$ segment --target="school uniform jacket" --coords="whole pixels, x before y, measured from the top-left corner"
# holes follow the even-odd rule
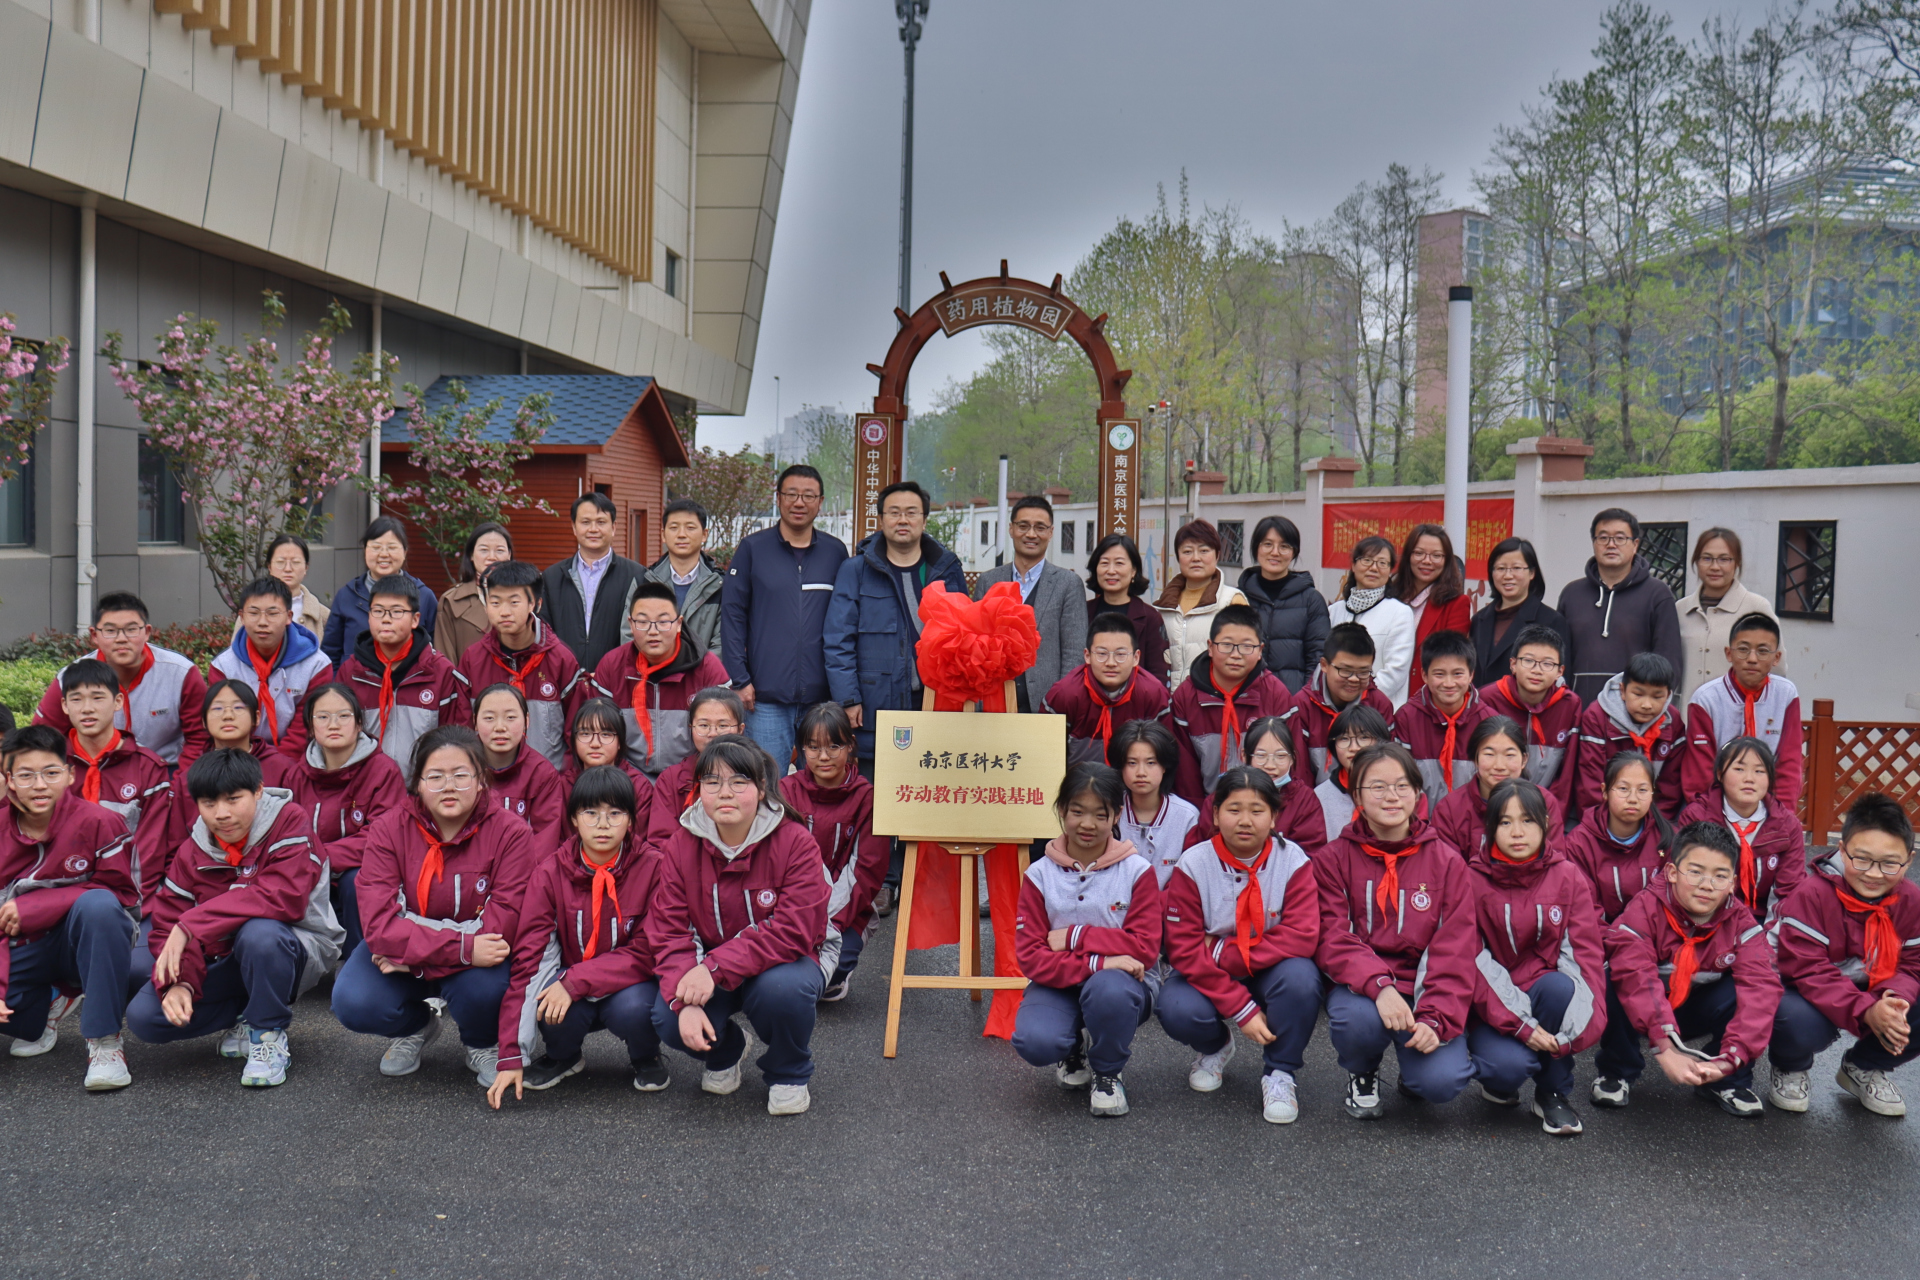
[[[1547,691],[1540,707],[1530,708],[1521,699],[1510,674],[1479,691],[1489,714],[1506,716],[1514,720],[1524,729],[1527,759],[1524,776],[1557,799],[1564,811],[1572,811],[1574,784],[1577,775],[1582,701],[1565,683],[1557,683]]]
[[[1430,821],[1442,839],[1469,859],[1486,847],[1485,820],[1487,798],[1482,796],[1477,778],[1458,788],[1433,808]],[[1563,837],[1565,818],[1557,799],[1550,793],[1545,794],[1549,822],[1544,837],[1549,848],[1558,847]]]
[[[500,810],[484,789],[462,831],[442,845],[442,873],[430,882],[424,901],[418,893],[421,873],[438,828],[418,798],[380,818],[368,833],[357,889],[365,939],[371,953],[408,966],[414,975],[431,982],[472,966],[472,941],[482,933],[500,934],[511,946],[517,938],[519,916],[534,863],[532,834],[524,822]]]
[[[1635,898],[1607,929],[1605,938],[1610,976],[1618,998],[1632,1025],[1654,1043],[1679,1043],[1679,1022],[1669,998],[1669,982],[1682,941],[1665,914],[1670,910],[1689,936],[1711,938],[1699,946],[1699,965],[1693,979],[1693,989],[1722,980],[1736,983],[1737,1009],[1724,1034],[1719,1057],[1738,1067],[1756,1061],[1768,1044],[1782,988],[1764,928],[1745,904],[1732,895],[1705,926],[1695,924],[1673,898],[1671,886],[1663,879]]]
[[[0,903],[14,902],[20,918],[20,932],[10,943],[21,946],[38,940],[60,925],[79,897],[94,887],[108,889],[131,914],[139,912],[141,901],[134,843],[121,817],[83,799],[71,787],[55,804],[46,838],[33,842],[19,833],[17,808],[10,804],[0,805]]]
[[[229,646],[215,657],[209,668],[216,679],[233,679],[253,689],[262,706],[252,735],[263,744],[295,756],[304,748],[308,735],[299,709],[309,689],[333,679],[333,665],[321,651],[318,639],[306,628],[290,623],[284,639],[269,668],[265,692],[253,663],[250,636],[242,626]],[[273,708],[274,721],[271,732],[265,706],[270,698]]]
[[[539,618],[532,619],[535,640],[527,649],[513,653],[504,649],[496,632],[489,629],[465,649],[457,664],[470,698],[476,702],[485,689],[499,683],[514,684],[528,701],[526,742],[557,770],[564,768],[567,755],[567,728],[578,709],[593,693],[593,684],[571,652]]]
[[[409,799],[399,766],[382,751],[373,737],[362,731],[347,762],[336,770],[326,770],[324,753],[318,744],[309,742],[300,758],[281,767],[279,783],[292,791],[295,801],[311,819],[313,831],[325,850],[331,873],[336,876],[361,866],[367,829],[386,813],[407,806]]]
[[[640,809],[637,829],[645,827],[652,796],[655,789],[655,780],[648,778],[627,762],[625,757],[612,762],[612,767],[617,767],[627,774],[635,789],[637,803]],[[562,794],[569,797],[572,789],[586,769],[570,752],[565,767],[561,774]]]
[[[1622,696],[1624,675],[1616,675],[1606,683],[1596,698],[1582,709],[1580,719],[1580,742],[1575,765],[1575,807],[1581,811],[1605,807],[1605,771],[1615,756],[1625,751],[1645,754],[1655,775],[1655,810],[1671,822],[1676,819],[1688,796],[1683,790],[1683,758],[1686,735],[1681,712],[1671,699],[1655,721],[1645,727],[1634,722],[1627,713]]]
[[[1792,811],[1765,800],[1756,814],[1759,826],[1744,837],[1752,849],[1754,889],[1750,898],[1736,883],[1736,894],[1771,930],[1776,920],[1780,903],[1797,888],[1807,876],[1807,855],[1804,831]],[[1676,824],[1677,828],[1699,820],[1723,826],[1740,838],[1740,827],[1750,827],[1755,819],[1738,819],[1727,807],[1723,793],[1716,786],[1683,809]]]
[[[512,953],[509,983],[500,1008],[498,1051],[501,1070],[523,1069],[523,1044],[530,1043],[537,1013],[537,996],[556,980],[573,1000],[598,1000],[652,978],[653,958],[644,924],[657,881],[659,860],[645,851],[642,841],[631,831],[610,868],[615,888],[610,898],[603,894],[597,932],[593,904],[594,869],[585,862],[577,834],[553,851],[538,857],[526,887]],[[588,940],[595,940],[595,955],[585,958]]]
[[[568,792],[563,789],[560,777],[543,755],[523,741],[512,762],[502,769],[490,769],[488,793],[493,804],[526,823],[534,835],[536,847],[545,850],[560,842]]]
[[[872,917],[874,899],[889,869],[892,839],[872,833],[873,787],[867,779],[850,768],[845,785],[831,789],[821,787],[805,769],[785,776],[779,781],[782,799],[813,835],[831,883],[831,923],[843,934],[864,934]]]
[[[1103,703],[1109,712],[1109,732],[1117,732],[1123,724],[1135,720],[1163,720],[1172,698],[1165,685],[1143,668],[1137,668],[1126,685],[1115,694],[1106,690],[1093,680],[1090,670],[1083,665],[1068,672],[1047,692],[1043,711],[1068,717],[1068,763],[1106,763],[1107,742],[1097,736]]]
[[[428,642],[424,631],[415,628],[408,653],[392,666],[390,700],[383,714],[383,692],[386,688],[386,669],[376,652],[371,633],[362,633],[357,645],[340,669],[340,679],[354,689],[361,705],[363,730],[380,740],[382,749],[406,775],[411,767],[412,750],[419,739],[441,725],[464,725],[470,722],[467,684],[456,668]]]
[[[1259,717],[1284,715],[1291,700],[1285,686],[1259,663],[1243,678],[1233,697],[1240,731],[1229,735],[1223,731],[1225,699],[1213,680],[1210,654],[1193,659],[1188,677],[1174,693],[1169,710],[1170,727],[1181,750],[1174,790],[1197,806],[1202,806],[1224,768],[1246,763],[1241,734]]]
[[[1419,767],[1429,804],[1437,804],[1451,792],[1471,783],[1476,769],[1468,751],[1469,741],[1476,727],[1490,714],[1479,690],[1470,690],[1455,722],[1452,760],[1442,762],[1447,725],[1447,719],[1432,701],[1431,692],[1423,685],[1392,715],[1391,724],[1394,738],[1411,751]]]
[[[195,1001],[202,998],[207,967],[231,953],[234,936],[251,919],[277,920],[291,926],[306,956],[297,990],[305,992],[338,962],[345,935],[330,904],[326,858],[313,836],[308,818],[285,788],[265,787],[238,863],[234,863],[199,819],[173,855],[152,906],[152,927],[149,943],[153,955],[160,955],[176,925],[188,934],[176,981],[187,986]],[[162,994],[172,983],[161,983],[157,972],[152,983]]]
[[[1463,1033],[1477,982],[1475,888],[1462,856],[1428,824],[1415,817],[1408,840],[1389,845],[1374,838],[1363,816],[1358,816],[1313,859],[1322,916],[1317,962],[1329,979],[1371,999],[1391,985],[1410,1001],[1416,1020],[1432,1027],[1444,1042]],[[1364,843],[1398,854],[1398,892],[1384,909],[1376,899],[1386,862],[1363,851]]]
[[[1731,672],[1694,690],[1687,711],[1687,742],[1682,767],[1685,794],[1698,797],[1717,783],[1714,766],[1720,748],[1745,732],[1744,697]],[[1781,675],[1769,675],[1754,705],[1754,735],[1766,743],[1775,756],[1776,766],[1771,799],[1790,812],[1796,809],[1804,778],[1803,737],[1798,687]]]
[[[1127,954],[1151,969],[1159,959],[1164,924],[1160,887],[1151,865],[1126,842],[1110,837],[1108,848],[1090,867],[1082,868],[1065,855],[1062,837],[1048,843],[1046,856],[1031,862],[1022,879],[1017,912],[1015,946],[1022,973],[1035,984],[1062,989],[1076,988],[1102,969],[1108,956]],[[1052,950],[1047,937],[1053,929],[1070,929],[1064,950]]]
[[[1664,849],[1673,832],[1670,826],[1663,832],[1656,816],[1649,813],[1634,841],[1623,844],[1612,837],[1605,806],[1588,810],[1560,844],[1567,858],[1586,875],[1604,922],[1611,922],[1621,914],[1632,899],[1659,879],[1664,859]]]
[[[1578,1054],[1598,1041],[1606,1022],[1606,971],[1600,919],[1585,872],[1548,845],[1535,858],[1524,864],[1509,863],[1486,848],[1470,856],[1467,864],[1475,882],[1479,939],[1474,1013],[1494,1030],[1524,1041],[1538,1028],[1528,990],[1546,974],[1558,972],[1573,982],[1574,991],[1555,1037],[1554,1057]]]
[[[699,803],[682,813],[678,829],[663,849],[659,884],[647,928],[664,999],[676,1014],[683,1006],[673,994],[682,978],[697,964],[706,965],[718,986],[730,990],[776,965],[813,959],[828,977],[839,963],[839,933],[829,920],[830,887],[817,843],[809,832],[776,803],[761,807],[738,854],[728,858],[711,817]]]
[[[1174,869],[1188,845],[1191,832],[1201,819],[1200,811],[1192,804],[1172,792],[1163,792],[1159,809],[1151,823],[1141,823],[1135,816],[1130,792],[1124,803],[1118,827],[1119,837],[1129,843],[1154,867],[1159,885],[1164,891]]]
[[[1324,690],[1323,671],[1317,666],[1306,683],[1292,698],[1286,713],[1294,726],[1296,740],[1312,767],[1312,778],[1316,785],[1328,777],[1333,761],[1328,742],[1331,726],[1338,713],[1332,706]],[[1360,700],[1366,705],[1374,708],[1390,727],[1393,723],[1395,710],[1390,700],[1376,688],[1370,685]],[[1329,827],[1330,834],[1337,829]]]
[[[1313,793],[1320,806],[1325,830],[1331,833],[1343,831],[1352,821],[1357,808],[1349,792],[1336,777],[1329,777],[1316,786]]]
[[[155,754],[137,743],[129,734],[120,733],[111,747],[91,765],[75,751],[73,733],[69,731],[69,765],[74,775],[70,790],[75,797],[84,800],[88,778],[97,770],[99,777],[98,805],[123,819],[126,831],[134,837],[130,855],[139,885],[141,904],[150,901],[171,855],[186,832],[186,825],[177,821],[170,767]]]
[[[125,708],[115,716],[115,727],[131,731],[135,739],[170,765],[188,766],[209,748],[203,709],[207,684],[198,669],[185,655],[149,644],[143,669],[134,687],[122,690],[127,700]],[[49,725],[65,735],[72,727],[63,707],[60,678],[65,667],[52,680],[33,715],[33,723]],[[90,658],[102,658],[97,649],[83,656]]]
[[[1904,878],[1874,905],[1886,907],[1900,941],[1899,964],[1893,975],[1877,986],[1869,986],[1865,939],[1867,915],[1847,909],[1837,895],[1847,889],[1843,876],[1844,854],[1835,851],[1783,902],[1776,935],[1778,967],[1783,980],[1837,1027],[1856,1036],[1867,1035],[1860,1018],[1886,993],[1912,1003],[1920,1000],[1920,886]]]
[[[601,660],[592,677],[599,695],[610,698],[622,711],[628,738],[628,762],[652,778],[691,753],[688,707],[695,695],[709,687],[728,687],[727,667],[710,653],[680,637],[673,658],[647,680],[645,694],[647,725],[644,732],[635,705],[640,679],[636,647],[628,644],[608,652]]]
[[[1251,971],[1237,944],[1236,907],[1249,875],[1243,864],[1227,865],[1211,841],[1186,850],[1169,881],[1164,895],[1165,946],[1173,967],[1198,991],[1208,998],[1223,1018],[1242,1026],[1261,1009],[1242,981],[1290,958],[1315,958],[1321,922],[1318,884],[1308,854],[1292,841],[1269,841],[1267,862],[1258,875],[1264,916],[1262,930],[1249,947]]]
[[[1327,844],[1327,828],[1324,812],[1317,792],[1299,777],[1290,776],[1279,786],[1280,807],[1275,820],[1275,834],[1299,846],[1310,856]],[[1189,848],[1212,838],[1215,833],[1211,811],[1211,797],[1207,797],[1197,821],[1184,842]]]

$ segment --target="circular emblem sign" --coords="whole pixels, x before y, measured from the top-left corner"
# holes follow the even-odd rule
[[[1132,447],[1135,439],[1135,432],[1129,424],[1123,423],[1117,423],[1110,427],[1108,435],[1108,441],[1110,448],[1117,452],[1124,451]]]
[[[869,445],[876,446],[884,443],[887,433],[886,422],[882,419],[867,419],[861,425],[861,435],[864,442]]]

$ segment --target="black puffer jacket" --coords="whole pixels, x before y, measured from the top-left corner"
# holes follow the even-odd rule
[[[1260,618],[1267,668],[1286,685],[1290,693],[1298,692],[1320,661],[1331,626],[1327,602],[1316,587],[1311,574],[1301,570],[1291,570],[1288,577],[1274,584],[1264,579],[1256,566],[1243,571],[1237,585]]]
[[[1614,589],[1601,583],[1595,561],[1589,558],[1583,577],[1562,588],[1558,610],[1566,623],[1570,651],[1565,670],[1565,680],[1586,703],[1592,701],[1613,676],[1622,672],[1635,653],[1653,652],[1667,658],[1677,674],[1685,669],[1675,600],[1666,583],[1652,576],[1646,558],[1637,555],[1625,579]]]

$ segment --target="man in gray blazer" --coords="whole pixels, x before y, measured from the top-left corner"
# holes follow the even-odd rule
[[[1064,675],[1083,662],[1087,624],[1086,594],[1081,578],[1068,569],[1048,563],[1045,558],[1054,528],[1054,514],[1050,502],[1042,495],[1028,495],[1014,502],[1008,524],[1014,551],[1012,563],[1000,565],[979,575],[974,598],[979,599],[993,584],[1011,581],[1018,585],[1027,604],[1033,609],[1041,643],[1033,665],[1018,681],[1020,711],[1036,711],[1043,707],[1046,693]]]

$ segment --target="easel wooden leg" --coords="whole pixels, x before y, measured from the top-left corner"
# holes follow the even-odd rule
[[[959,977],[975,977],[981,975],[981,942],[978,889],[982,860],[978,857],[961,857],[963,887],[961,908],[962,918]],[[970,988],[970,999],[977,1004],[982,998],[981,989]]]
[[[908,842],[904,850],[902,882],[895,913],[896,937],[892,968],[883,1050],[883,1056],[890,1059],[896,1057],[916,878],[920,848],[919,842]]]

